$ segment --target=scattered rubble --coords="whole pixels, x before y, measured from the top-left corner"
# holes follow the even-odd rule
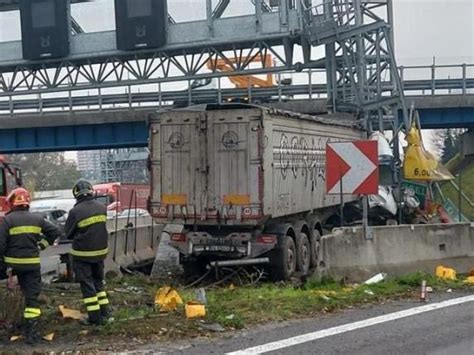
[[[440,265],[436,267],[435,273],[438,278],[446,280],[456,280],[456,270],[455,270],[451,268],[445,267],[441,265]]]
[[[176,290],[168,286],[166,286],[159,289],[156,294],[154,303],[156,308],[161,312],[171,312],[176,310],[179,305],[183,304],[183,300]]]
[[[387,275],[386,273],[380,273],[376,275],[369,279],[364,282],[365,285],[369,285],[378,283],[386,279]]]
[[[59,308],[60,313],[63,318],[65,319],[69,319],[80,320],[86,317],[85,316],[85,315],[80,312],[79,310],[69,309],[62,305],[60,305]]]

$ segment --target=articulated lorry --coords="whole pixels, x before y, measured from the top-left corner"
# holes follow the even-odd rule
[[[126,209],[146,209],[150,193],[150,186],[147,184],[111,182],[113,183],[108,183],[98,184],[93,186],[96,197],[97,200],[102,202],[107,206],[107,210],[119,213]]]
[[[182,264],[187,271],[199,271],[208,264],[220,266],[266,263],[273,279],[289,279],[296,270],[305,273],[318,264],[319,243],[324,224],[330,217],[334,217],[340,202],[340,196],[326,195],[325,178],[325,151],[327,143],[363,139],[366,133],[359,129],[355,120],[302,115],[254,106],[234,104],[221,106],[201,106],[161,112],[150,118],[150,150],[151,190],[149,210],[157,223],[183,225],[183,232],[171,234],[171,245],[179,251]],[[354,196],[346,196],[346,203],[358,198]]]

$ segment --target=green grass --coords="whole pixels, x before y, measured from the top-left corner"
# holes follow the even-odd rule
[[[359,285],[355,287],[347,287],[333,281],[326,281],[322,283],[310,280],[303,289],[296,289],[289,285],[282,286],[271,284],[266,284],[256,287],[243,287],[232,290],[228,289],[217,289],[208,292],[209,305],[208,310],[210,318],[227,327],[238,328],[257,323],[286,320],[291,318],[308,317],[364,303],[379,302],[389,298],[396,298],[413,296],[417,297],[422,280],[426,280],[429,286],[435,289],[460,288],[464,286],[461,281],[443,281],[424,273],[416,273],[404,277],[389,279],[374,285]]]
[[[247,328],[257,324],[294,319],[315,317],[342,309],[369,303],[380,303],[390,299],[407,298],[418,298],[422,279],[437,292],[447,289],[474,288],[459,281],[444,281],[424,273],[416,273],[396,278],[390,278],[373,285],[354,285],[346,286],[329,279],[322,280],[310,279],[301,288],[285,283],[265,283],[255,286],[209,288],[206,292],[208,302],[206,317],[202,320],[186,320],[183,304],[174,312],[163,314],[156,310],[153,303],[156,291],[162,286],[145,277],[128,277],[110,282],[108,287],[116,321],[90,332],[90,328],[85,328],[76,321],[60,319],[57,308],[60,303],[78,310],[81,306],[79,291],[63,293],[46,290],[42,307],[44,312],[43,319],[45,333],[55,332],[57,340],[63,342],[81,342],[97,348],[97,344],[118,344],[128,339],[135,338],[145,342],[168,341],[184,338],[210,336],[210,332],[202,327],[203,323],[218,323],[227,330]],[[142,292],[138,294],[122,293],[113,290],[129,286],[141,287]],[[194,299],[195,290],[178,290],[185,302]],[[82,334],[85,329],[91,333]]]
[[[461,154],[460,155],[459,153],[455,156],[445,164],[445,167],[452,173],[456,174],[459,166],[463,160]]]
[[[464,161],[461,161],[458,155],[449,162],[446,165],[453,174],[461,173],[462,183],[462,191],[474,202],[474,160],[469,158]],[[457,207],[459,204],[459,194],[457,190],[449,183],[443,183],[441,187],[443,194],[453,202]],[[461,203],[462,213],[473,222],[474,220],[474,208],[470,206],[468,202],[463,198]],[[459,184],[456,179],[456,184]]]

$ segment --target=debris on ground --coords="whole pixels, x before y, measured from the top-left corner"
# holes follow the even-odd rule
[[[205,317],[206,315],[206,306],[196,301],[190,301],[186,303],[185,308],[185,313],[187,318],[189,319]]]
[[[445,280],[456,280],[456,272],[454,269],[442,266],[443,265],[440,265],[436,267],[436,272],[435,270],[436,277]]]
[[[364,289],[364,293],[368,295],[371,295],[372,296],[376,294],[371,290],[366,289],[365,291]]]
[[[69,309],[62,305],[60,305],[59,308],[59,310],[61,314],[64,319],[69,319],[80,320],[84,318],[85,316],[79,310]]]
[[[365,285],[369,285],[378,283],[386,279],[387,275],[386,273],[380,273],[370,278],[364,282]]]
[[[224,332],[225,330],[225,328],[218,323],[214,323],[210,324],[203,323],[199,325],[202,329],[208,330],[214,332]]]
[[[55,334],[54,332],[52,333],[50,333],[44,336],[43,338],[45,341],[52,342],[54,338]]]
[[[465,281],[464,279],[464,283],[469,284],[473,284],[474,286],[474,276],[469,276]]]
[[[10,338],[10,342],[14,342],[19,341],[24,339],[24,336],[20,335],[18,336],[11,336]]]
[[[206,305],[207,305],[207,299],[206,292],[204,288],[200,288],[196,290],[195,295],[195,301],[201,304]]]
[[[429,286],[426,287],[426,292],[428,293],[432,293],[433,292],[433,288]]]
[[[127,293],[139,295],[143,293],[144,291],[143,287],[129,286],[125,288],[114,288],[114,291],[120,293]]]
[[[179,305],[183,304],[183,300],[176,290],[168,286],[166,286],[161,288],[156,292],[155,297],[155,301],[154,303],[156,308],[158,308],[160,312],[171,312],[176,310]]]

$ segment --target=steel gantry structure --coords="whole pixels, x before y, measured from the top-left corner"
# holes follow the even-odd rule
[[[396,65],[393,47],[392,20],[392,0],[282,0],[276,1],[252,0],[254,13],[236,17],[222,17],[231,0],[222,0],[213,8],[211,0],[206,0],[206,19],[192,22],[168,22],[168,43],[159,49],[128,52],[118,51],[115,44],[115,31],[92,33],[81,33],[79,23],[71,42],[71,54],[66,58],[31,62],[22,59],[21,41],[0,43],[0,103],[12,107],[19,101],[51,95],[69,100],[69,107],[73,109],[75,93],[86,90],[95,90],[100,102],[103,91],[117,88],[138,87],[145,85],[156,85],[155,95],[162,96],[161,84],[183,81],[189,84],[192,80],[269,73],[298,72],[324,68],[327,79],[325,85],[329,107],[332,112],[353,111],[369,129],[374,125],[381,128],[391,126],[399,110],[406,113],[400,78]],[[217,63],[218,59],[227,63],[232,70],[224,73],[208,63]],[[273,65],[267,65],[264,60],[256,62],[255,58],[262,58],[270,54],[275,58]],[[324,46],[326,55],[315,59],[315,48]],[[302,51],[301,61],[294,53],[297,49]],[[192,95],[191,85],[188,85],[187,95]]]

